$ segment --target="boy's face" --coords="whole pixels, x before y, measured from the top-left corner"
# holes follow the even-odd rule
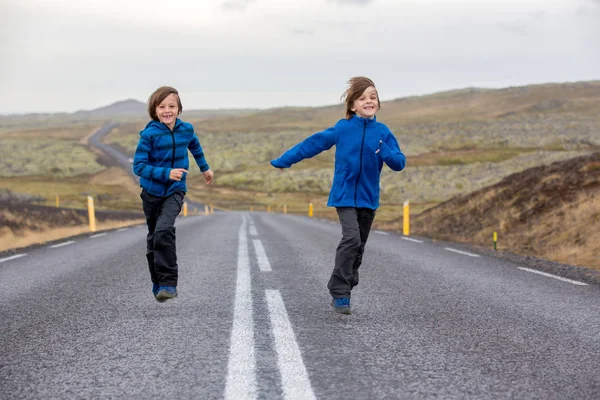
[[[361,117],[366,118],[370,118],[374,116],[379,107],[379,104],[377,98],[377,93],[376,89],[372,85],[363,92],[359,98],[354,101],[351,110]]]
[[[156,108],[156,114],[160,122],[165,124],[172,130],[174,126],[179,113],[178,104],[178,99],[176,94],[172,93],[165,98]]]

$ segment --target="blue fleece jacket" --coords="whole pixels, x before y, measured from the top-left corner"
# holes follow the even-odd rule
[[[377,121],[375,117],[367,119],[355,115],[349,119],[342,119],[334,126],[311,136],[287,151],[280,157],[271,161],[271,165],[277,168],[288,168],[292,165],[306,158],[310,158],[336,145],[334,177],[327,205],[334,207],[353,207],[375,209],[379,208],[380,182],[380,175],[384,161],[393,171],[401,171],[406,166],[406,157],[401,151],[396,138],[386,125]]]
[[[177,119],[173,131],[163,123],[152,120],[147,125],[140,133],[140,138],[134,155],[133,166],[134,173],[140,177],[140,186],[152,195],[164,197],[173,194],[176,190],[187,191],[186,184],[187,174],[184,174],[181,180],[177,181],[169,179],[171,168],[181,168],[189,170],[188,148],[194,157],[197,164],[202,172],[210,169],[205,159],[203,151],[198,138],[194,132],[193,126],[189,123]]]

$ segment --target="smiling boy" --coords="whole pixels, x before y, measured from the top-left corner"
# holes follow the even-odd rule
[[[176,251],[175,220],[181,210],[186,192],[186,178],[189,166],[188,148],[204,176],[206,184],[211,184],[213,180],[213,173],[206,162],[202,148],[192,125],[177,118],[182,113],[182,106],[178,91],[174,88],[165,86],[157,89],[150,97],[148,103],[148,112],[151,120],[140,134],[140,138],[134,155],[133,166],[134,173],[140,177],[142,203],[148,227],[146,256],[153,286],[152,291],[159,303],[177,296],[178,270]]]
[[[377,120],[375,115],[380,106],[378,93],[372,80],[366,77],[354,77],[349,80],[349,86],[342,97],[346,104],[346,118],[339,121],[332,127],[311,136],[287,151],[280,157],[271,161],[271,165],[282,170],[306,158],[311,158],[335,145],[334,177],[327,205],[336,208],[342,230],[342,238],[337,248],[334,268],[327,286],[332,298],[331,304],[336,312],[344,314],[351,314],[350,299],[351,291],[359,283],[359,272],[366,243],[379,204],[380,190],[380,175],[384,163],[395,172],[405,169],[406,157],[402,152],[394,135],[387,126]]]

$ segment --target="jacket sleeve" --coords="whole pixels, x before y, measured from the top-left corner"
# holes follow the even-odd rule
[[[379,153],[378,153],[383,160],[388,166],[391,169],[395,171],[401,171],[405,168],[406,164],[406,156],[402,152],[396,139],[392,132],[388,130],[388,134],[385,139],[381,144]]]
[[[152,141],[149,135],[143,130],[140,135],[140,139],[136,148],[134,156],[133,170],[136,175],[147,179],[151,179],[156,181],[165,183],[169,181],[169,176],[171,168],[165,168],[152,166],[148,164],[150,151],[152,150]]]
[[[204,172],[210,169],[210,168],[205,158],[202,147],[198,138],[196,134],[194,133],[191,141],[188,147],[196,162],[201,172]]]
[[[334,126],[326,130],[312,135],[288,150],[278,158],[270,162],[273,167],[280,168],[288,168],[304,159],[313,157],[326,150],[330,149],[336,142],[336,127]]]

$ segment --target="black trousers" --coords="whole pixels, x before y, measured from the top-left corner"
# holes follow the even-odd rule
[[[332,297],[337,298],[350,297],[350,293],[353,287],[357,285],[359,281],[359,268],[362,262],[362,258],[371,227],[375,216],[375,210],[365,208],[341,207],[336,209],[342,229],[342,238],[336,250],[335,265],[331,277],[327,286]]]
[[[147,250],[146,255],[152,282],[164,286],[177,286],[178,276],[178,269],[176,251],[176,230],[174,226],[175,221],[182,208],[185,193],[181,191],[177,191],[171,195],[166,197],[155,196],[142,189],[141,197],[143,205],[143,209],[146,219],[148,229],[147,240]]]

